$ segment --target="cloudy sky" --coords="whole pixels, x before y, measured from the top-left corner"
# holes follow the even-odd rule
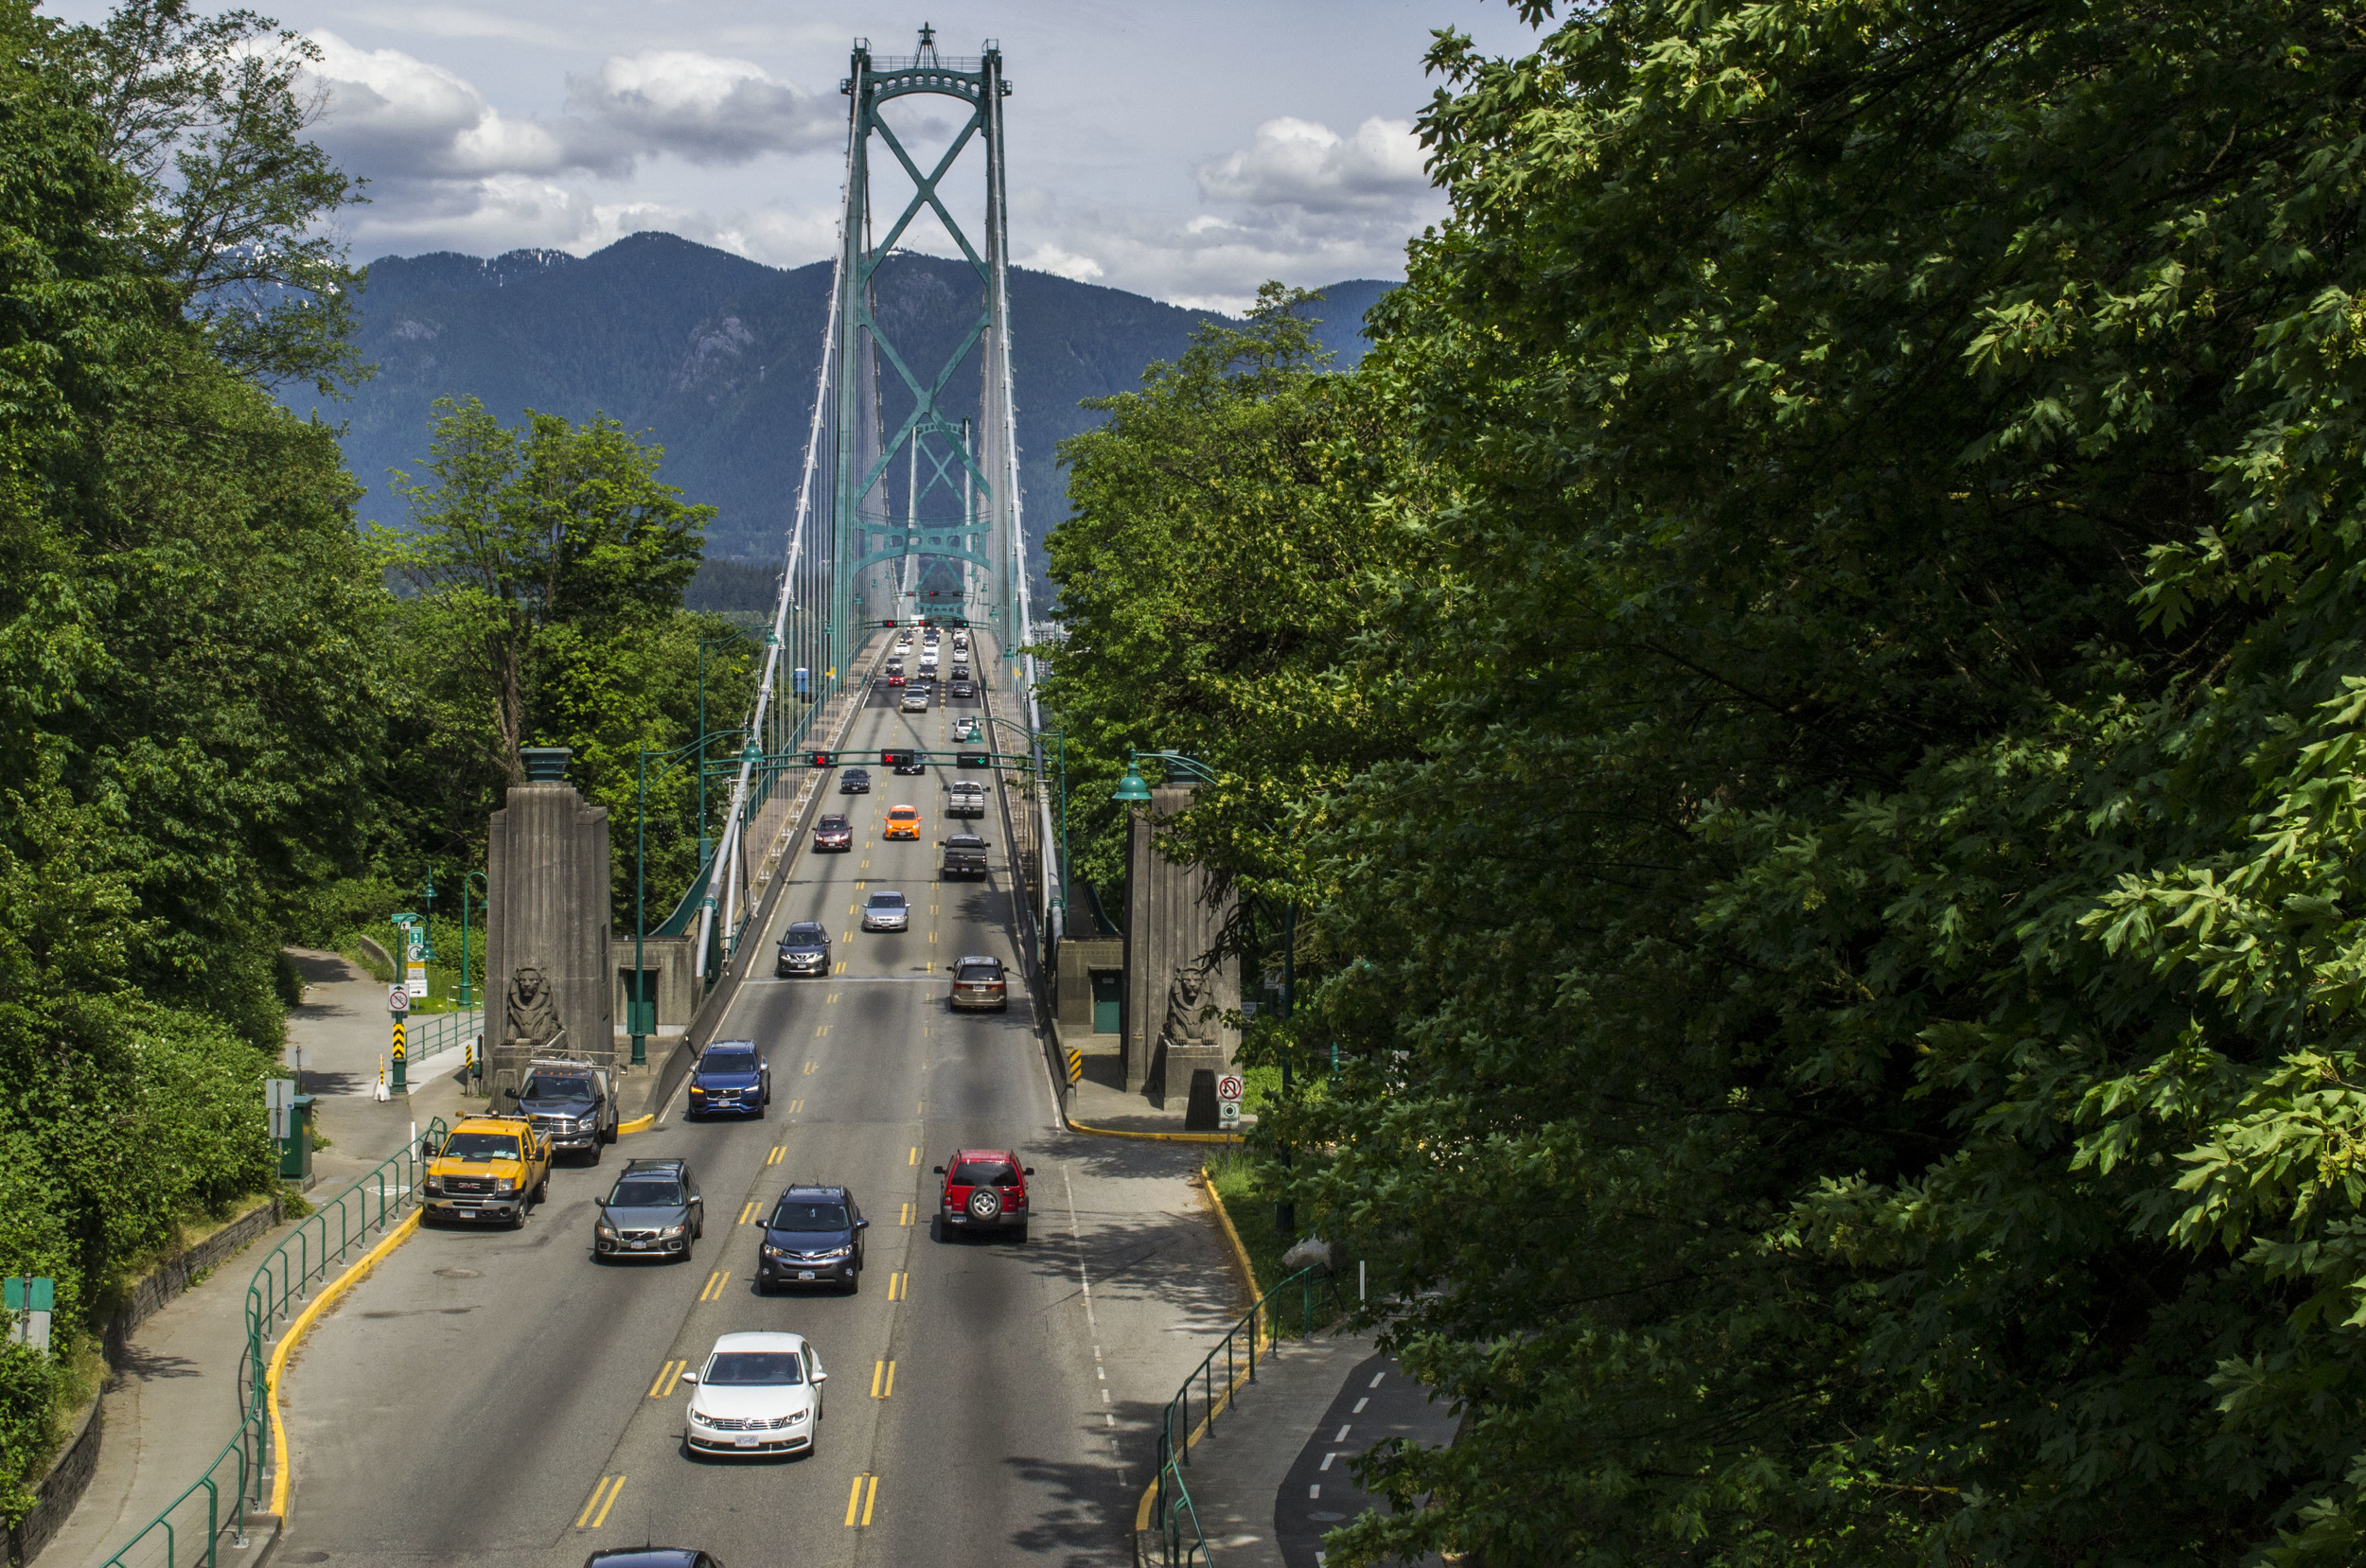
[[[853,38],[868,36],[876,54],[909,54],[921,21],[934,22],[946,55],[975,55],[988,37],[999,41],[1008,80],[1013,259],[1182,304],[1237,309],[1266,277],[1310,286],[1355,276],[1402,277],[1402,244],[1443,209],[1424,179],[1409,122],[1435,88],[1421,65],[1433,28],[1457,26],[1495,52],[1523,52],[1528,36],[1503,0],[929,0],[905,7],[786,0],[248,0],[317,44],[327,112],[316,133],[369,187],[370,203],[344,219],[359,258],[450,249],[483,255],[532,245],[586,253],[639,229],[662,229],[778,265],[803,264],[831,254],[843,168],[846,100],[838,93]],[[914,142],[943,146],[945,114],[919,98],[895,107]],[[107,0],[51,0],[49,10],[76,20],[98,20]],[[980,186],[974,152],[947,186],[971,193]],[[874,203],[898,206],[909,185],[880,180]],[[924,224],[911,242],[940,251],[944,238]]]

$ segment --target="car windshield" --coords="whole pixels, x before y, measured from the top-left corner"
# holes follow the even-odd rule
[[[784,941],[790,944],[818,944],[826,943],[826,936],[822,928],[817,925],[800,924],[789,926]]]
[[[989,1185],[1002,1187],[1017,1185],[1018,1177],[1009,1163],[997,1160],[973,1160],[957,1163],[951,1174],[951,1181],[957,1185],[969,1186]]]
[[[844,777],[849,779],[859,780],[868,780],[867,768],[851,768],[846,770]]]
[[[656,1177],[638,1177],[621,1180],[610,1193],[609,1207],[624,1208],[666,1207],[678,1207],[682,1203],[680,1183],[669,1178]]]
[[[790,1351],[733,1351],[715,1353],[699,1380],[704,1385],[798,1385],[803,1381],[800,1355]]]
[[[818,825],[823,831],[842,831],[849,827],[848,819],[844,816],[834,815],[821,817]]]
[[[918,814],[916,808],[907,807],[898,807],[891,810],[889,815],[891,819],[901,821],[917,819]]]
[[[996,965],[985,963],[962,964],[958,972],[958,979],[963,982],[989,981],[1000,978],[998,969]]]
[[[825,1232],[846,1230],[849,1224],[846,1206],[835,1202],[795,1201],[784,1200],[778,1207],[770,1222],[770,1227],[778,1230]]]
[[[442,1151],[445,1157],[467,1161],[471,1160],[518,1159],[520,1143],[514,1135],[465,1131],[451,1134]]]
[[[905,896],[900,893],[891,892],[880,892],[870,895],[868,907],[883,909],[901,908],[906,906]]]
[[[701,1067],[704,1071],[732,1073],[751,1072],[756,1071],[756,1059],[752,1050],[739,1049],[710,1048],[701,1059]]]
[[[555,1100],[589,1102],[593,1099],[592,1085],[587,1078],[576,1076],[554,1076],[536,1074],[527,1080],[521,1091],[521,1098],[533,1100]]]

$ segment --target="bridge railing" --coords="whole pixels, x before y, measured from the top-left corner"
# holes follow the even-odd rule
[[[221,1568],[221,1547],[248,1547],[246,1528],[264,1506],[270,1443],[270,1374],[268,1348],[275,1329],[305,1305],[314,1288],[362,1248],[378,1244],[416,1203],[427,1155],[440,1146],[448,1128],[436,1118],[420,1134],[351,1185],[321,1203],[263,1256],[248,1284],[245,1306],[246,1342],[237,1378],[238,1421],[222,1448],[191,1485],[106,1559],[106,1568]]]

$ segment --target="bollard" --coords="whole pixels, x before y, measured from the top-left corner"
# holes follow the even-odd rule
[[[395,1014],[392,1027],[393,1093],[407,1094],[405,1020],[402,1014]]]
[[[385,1076],[384,1057],[381,1057],[379,1064],[378,1076],[373,1097],[376,1101],[384,1102],[390,1098]]]

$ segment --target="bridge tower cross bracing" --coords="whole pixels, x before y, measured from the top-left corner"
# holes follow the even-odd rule
[[[829,699],[859,679],[852,664],[871,631],[926,606],[981,625],[991,642],[1043,777],[1033,660],[1021,652],[1033,640],[1013,399],[1004,101],[1011,92],[994,40],[974,59],[944,56],[925,26],[912,57],[879,57],[858,39],[841,92],[850,99],[844,203],[829,314],[786,563],[743,761],[709,875],[697,951],[705,954],[718,924],[726,954],[737,943],[751,853],[741,829],[781,771],[780,754],[824,738],[808,732]],[[941,365],[932,370],[903,351],[881,326],[878,274],[923,215],[931,215],[980,280],[979,312]],[[925,168],[881,112],[890,101],[922,95],[962,105],[950,142]],[[983,167],[982,215],[968,228],[958,218],[949,180],[974,143]],[[882,230],[874,208],[874,148],[910,181],[911,191]],[[977,420],[947,405],[948,388],[975,352],[980,376]],[[926,601],[921,586],[931,559],[948,564],[960,587],[955,598]],[[910,412],[891,430],[884,414],[890,381],[910,396]],[[1061,925],[1065,877],[1051,872],[1047,931]],[[903,519],[897,519],[887,486],[900,466],[906,480]],[[1038,799],[1040,843],[1052,843],[1048,802]]]

